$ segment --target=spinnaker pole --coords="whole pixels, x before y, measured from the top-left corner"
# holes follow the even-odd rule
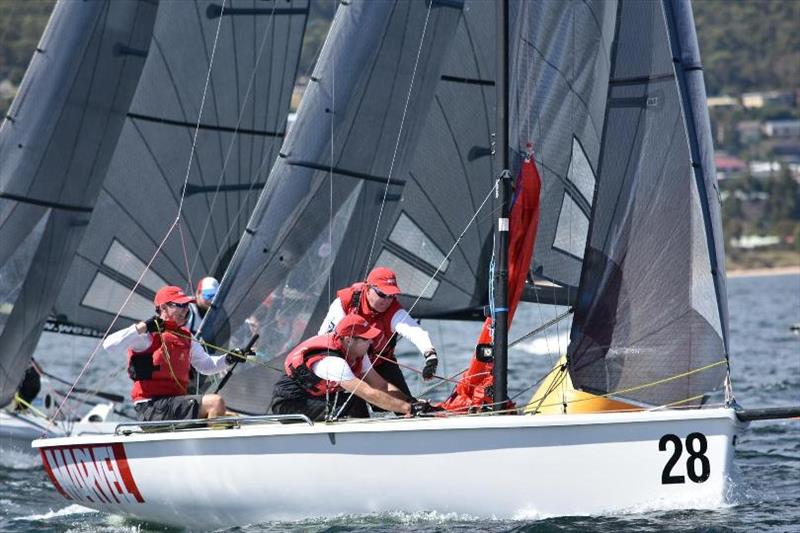
[[[508,24],[509,0],[496,0],[497,65],[496,80],[496,122],[495,151],[500,171],[496,193],[496,197],[500,205],[500,214],[496,224],[494,279],[495,289],[494,344],[494,365],[493,369],[494,385],[494,404],[496,409],[502,409],[506,402],[507,396],[508,309],[508,256],[509,234],[509,207],[510,171],[508,145],[508,101],[507,96],[509,81],[508,51],[509,47]]]

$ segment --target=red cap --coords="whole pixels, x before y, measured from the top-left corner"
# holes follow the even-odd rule
[[[186,295],[180,287],[174,286],[165,286],[158,290],[154,299],[155,306],[159,306],[171,302],[180,304],[189,303],[193,303],[197,300],[191,297]]]
[[[372,340],[382,333],[378,328],[371,326],[367,320],[359,315],[355,314],[348,314],[339,322],[335,329],[336,334],[341,337],[357,337]]]
[[[401,292],[398,286],[396,276],[393,270],[385,267],[375,267],[369,274],[367,280],[367,284],[376,288],[383,293],[389,295],[395,295]]]

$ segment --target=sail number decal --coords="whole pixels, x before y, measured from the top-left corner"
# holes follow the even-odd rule
[[[686,472],[690,480],[695,483],[705,482],[710,477],[710,462],[706,454],[708,446],[706,436],[698,432],[692,432],[686,438],[686,448],[688,455],[686,462]],[[665,434],[659,441],[659,451],[668,451],[668,445],[672,444],[672,454],[668,460],[662,472],[662,484],[685,484],[685,475],[672,475],[672,470],[680,460],[683,453],[683,442],[676,434]]]
[[[122,443],[114,443],[108,445],[62,446],[40,449],[44,467],[53,485],[66,499],[94,503],[140,503],[144,502],[130,470]]]

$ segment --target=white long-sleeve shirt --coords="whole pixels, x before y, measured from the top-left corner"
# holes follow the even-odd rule
[[[152,344],[152,335],[149,333],[139,334],[135,326],[133,325],[109,335],[103,342],[104,349],[112,355],[126,355],[129,348],[136,352],[141,352],[147,349]],[[190,363],[200,374],[213,375],[224,371],[228,368],[224,355],[216,356],[209,355],[197,341],[192,340],[190,348]]]
[[[391,317],[391,330],[402,337],[409,340],[422,354],[434,349],[428,332],[421,327],[410,315],[405,309],[400,309]],[[347,315],[338,296],[330,305],[328,312],[319,329],[318,334],[322,335],[333,331],[340,320]]]

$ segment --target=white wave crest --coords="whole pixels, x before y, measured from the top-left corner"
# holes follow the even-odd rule
[[[49,512],[42,514],[25,516],[15,518],[15,520],[26,521],[38,521],[45,520],[78,514],[91,513],[97,513],[98,511],[76,504],[72,504],[64,508],[55,511],[51,510]]]

